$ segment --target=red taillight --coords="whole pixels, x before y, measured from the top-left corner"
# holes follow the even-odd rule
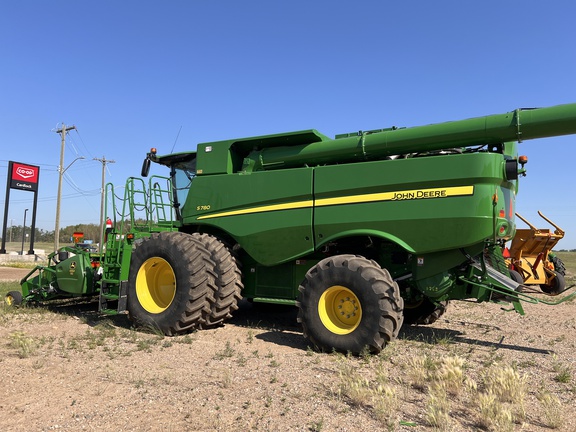
[[[505,210],[503,209],[502,208],[499,212],[499,217],[504,218],[505,216]]]

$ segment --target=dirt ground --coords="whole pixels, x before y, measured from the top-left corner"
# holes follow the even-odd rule
[[[31,269],[27,269],[7,267],[0,267],[0,281],[15,281],[19,280],[24,277],[28,273],[29,273]]]
[[[500,305],[452,302],[447,313],[434,325],[402,328],[399,337],[379,354],[356,358],[333,354],[320,354],[309,349],[297,323],[295,308],[256,306],[244,301],[232,319],[223,327],[171,338],[132,329],[127,316],[99,317],[95,303],[69,304],[15,311],[0,310],[0,366],[3,374],[0,383],[0,428],[4,431],[98,430],[133,431],[351,431],[382,430],[427,431],[438,430],[465,431],[477,430],[576,431],[576,303],[571,301],[555,307],[538,304],[525,304],[526,315],[503,311]],[[496,405],[507,408],[504,413],[486,411],[487,377],[494,371],[511,365],[517,379],[511,386],[523,390],[523,398]],[[433,384],[451,379],[445,372],[448,359],[461,359],[462,386],[439,397]],[[0,268],[0,280],[19,279],[29,270]],[[431,375],[417,379],[425,371]],[[508,411],[514,418],[505,420]],[[442,420],[434,424],[434,415]]]

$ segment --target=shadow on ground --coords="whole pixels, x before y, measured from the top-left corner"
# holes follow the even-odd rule
[[[303,336],[301,327],[297,320],[297,307],[271,304],[252,303],[243,299],[239,304],[239,308],[225,324],[234,326],[262,330],[255,337],[264,341],[283,346],[304,350],[310,349],[308,342]],[[438,328],[433,326],[403,326],[398,335],[398,339],[430,344],[464,344],[496,350],[507,350],[540,354],[549,354],[553,351],[521,345],[505,343],[505,335],[497,342],[467,337],[463,332],[453,329]],[[133,325],[126,314],[116,315],[103,315],[98,312],[98,300],[66,301],[45,305],[48,309],[54,312],[76,317],[83,320],[89,325],[94,327],[103,322],[109,322],[118,327],[129,329]],[[445,323],[461,326],[475,326],[498,331],[500,329],[496,326],[479,323],[444,320]]]

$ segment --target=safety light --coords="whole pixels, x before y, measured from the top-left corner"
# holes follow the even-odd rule
[[[518,161],[521,165],[523,168],[528,161],[528,157],[526,155],[522,155],[518,157]]]

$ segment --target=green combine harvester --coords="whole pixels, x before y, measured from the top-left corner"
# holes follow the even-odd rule
[[[296,305],[305,336],[317,350],[359,353],[367,347],[376,353],[397,336],[402,324],[431,324],[443,314],[450,300],[511,303],[511,309],[523,314],[522,302],[557,304],[568,298],[550,301],[521,292],[522,283],[509,269],[502,252],[506,242],[513,238],[516,230],[514,215],[519,176],[525,175],[526,158],[516,153],[519,141],[576,133],[576,104],[537,109],[520,109],[503,114],[410,128],[395,128],[357,132],[329,138],[313,130],[198,144],[197,150],[159,156],[154,148],[146,155],[141,177],[147,177],[151,162],[166,166],[170,175],[128,179],[122,198],[116,196],[112,184],[106,186],[106,215],[114,221],[114,228],[107,236],[104,252],[95,255],[69,246],[50,255],[48,266],[39,266],[22,280],[22,292],[8,293],[8,303],[45,302],[53,299],[99,296],[99,310],[105,314],[127,313],[136,324],[155,327],[168,336],[220,325],[234,313],[242,296],[254,302]]]

